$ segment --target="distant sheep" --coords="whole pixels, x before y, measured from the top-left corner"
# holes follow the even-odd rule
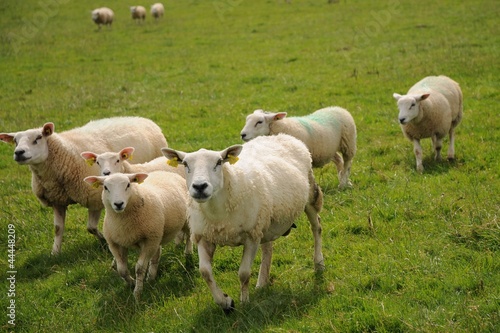
[[[101,7],[103,8],[98,8],[93,10],[92,13],[92,20],[98,25],[98,29],[101,29],[101,25],[106,25],[110,27],[111,27],[112,24],[114,19],[114,12],[110,9],[106,7]]]
[[[416,161],[416,168],[418,172],[423,172],[424,168],[422,162],[423,151],[419,141],[424,138],[431,138],[433,143],[434,156],[437,161],[441,160],[442,139],[448,134],[450,141],[447,156],[448,160],[453,160],[455,155],[454,146],[455,137],[454,132],[455,127],[460,123],[463,115],[463,99],[462,92],[458,83],[445,76],[430,76],[423,79],[410,88],[406,95],[400,95],[394,92],[393,96],[397,101],[399,112],[398,118],[402,130],[404,134],[409,140],[413,142]]]
[[[144,21],[146,17],[146,9],[142,6],[131,6],[130,8],[132,19],[136,20],[139,22],[144,22]]]
[[[116,262],[117,273],[130,285],[134,287],[134,298],[139,302],[145,276],[148,269],[148,280],[154,280],[157,274],[161,251],[161,245],[173,240],[177,234],[183,230],[188,230],[187,221],[187,192],[185,180],[177,174],[162,171],[148,173],[126,174],[118,173],[107,176],[91,176],[84,179],[87,183],[92,184],[94,188],[102,185],[104,189],[102,197],[106,212],[104,220],[103,233]],[[128,268],[128,248],[138,247],[140,251],[135,269],[136,281],[130,276]],[[186,245],[186,254],[191,254],[191,248]]]
[[[274,135],[279,133],[283,133],[291,135],[299,139],[305,143],[311,153],[313,162],[313,167],[320,167],[328,163],[333,160],[337,167],[339,182],[339,188],[342,189],[352,185],[349,180],[350,173],[352,162],[356,152],[356,126],[353,118],[348,111],[340,107],[328,107],[316,111],[309,115],[301,117],[292,117],[286,118],[287,112],[282,112],[274,113],[257,110],[247,116],[245,125],[240,133],[243,140],[248,141],[262,135]]]
[[[156,21],[157,20],[163,17],[164,13],[164,7],[162,3],[156,3],[152,5],[150,10],[151,12],[152,17],[154,17]]]
[[[15,142],[14,159],[19,165],[28,165],[32,173],[32,188],[34,193],[43,205],[52,207],[54,212],[55,236],[51,254],[58,254],[61,249],[67,206],[77,202],[88,209],[88,219],[87,230],[99,239],[105,240],[97,228],[102,207],[101,192],[83,184],[82,179],[88,176],[100,174],[97,166],[89,167],[80,156],[80,152],[91,149],[98,152],[117,150],[125,146],[133,145],[140,148],[135,157],[135,162],[142,162],[151,160],[161,154],[160,148],[167,146],[167,142],[161,130],[155,123],[148,119],[137,117],[114,117],[90,122],[82,127],[59,133],[55,133],[55,127],[53,123],[47,123],[41,128],[32,129],[20,132],[0,134],[0,140],[8,143]]]
[[[133,160],[133,154],[135,150],[133,147],[127,147],[118,152],[106,152],[99,154],[91,152],[82,152],[81,156],[86,160],[89,165],[93,165],[95,163],[99,166],[101,175],[104,176],[119,172],[124,173],[135,173],[142,172],[163,171],[174,172],[185,178],[185,172],[183,168],[179,168],[173,167],[167,164],[167,159],[163,156],[158,157],[154,160],[139,164],[133,164],[129,163],[129,160]]]
[[[241,284],[240,302],[249,302],[249,286],[252,264],[260,244],[262,244],[262,259],[258,278],[257,287],[263,287],[268,284],[272,254],[272,241],[289,233],[295,221],[304,210],[307,214],[314,238],[314,263],[317,270],[324,270],[319,212],[322,207],[323,193],[314,180],[309,152],[302,142],[288,135],[280,134],[275,136],[266,136],[257,138],[243,145],[235,145],[220,151],[214,151],[202,149],[196,152],[186,153],[163,147],[162,151],[172,164],[182,163],[186,171],[186,180],[189,193],[191,197],[188,208],[188,219],[193,239],[198,247],[200,273],[206,282],[216,303],[227,313],[234,309],[234,301],[217,286],[213,276],[211,263],[217,245],[234,246],[244,245],[243,256],[238,274]]]

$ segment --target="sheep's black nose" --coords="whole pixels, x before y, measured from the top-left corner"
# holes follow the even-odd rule
[[[400,124],[404,124],[405,123],[405,119],[407,118],[399,118],[399,120]]]
[[[246,136],[247,135],[243,133],[242,135],[241,133],[241,138],[244,140]]]
[[[104,176],[106,176],[110,175],[110,171],[106,171],[108,170],[102,172]]]
[[[195,190],[199,192],[203,192],[208,186],[208,183],[204,182],[205,183],[197,184],[193,184],[192,186]]]
[[[16,150],[14,153],[16,157],[22,156],[25,152],[25,150]]]
[[[114,205],[117,210],[121,210],[124,204],[124,202],[122,201],[120,202],[115,202]]]

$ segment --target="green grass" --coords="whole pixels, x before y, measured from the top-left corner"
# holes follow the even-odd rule
[[[16,327],[7,324],[8,297],[3,297],[0,326],[4,331],[31,332],[497,332],[500,319],[499,132],[499,5],[497,1],[342,1],[328,5],[326,0],[262,1],[166,1],[166,16],[156,25],[149,17],[144,25],[137,25],[129,18],[129,5],[117,0],[102,2],[3,0],[0,5],[0,132],[12,132],[40,126],[52,120],[58,132],[82,125],[92,119],[133,114],[150,118],[160,125],[172,148],[189,151],[201,148],[221,149],[238,142],[245,115],[258,108],[304,115],[327,105],[347,107],[358,123],[358,150],[352,169],[353,189],[340,192],[333,164],[314,171],[326,197],[322,214],[325,273],[316,275],[312,267],[312,237],[304,215],[288,237],[276,240],[272,270],[272,285],[261,290],[251,289],[249,305],[236,302],[236,312],[226,317],[214,302],[197,269],[197,254],[187,263],[180,249],[165,245],[158,280],[145,285],[142,302],[136,306],[131,291],[110,267],[112,257],[86,230],[86,210],[75,205],[69,209],[61,256],[50,257],[53,234],[51,209],[41,207],[31,191],[29,170],[12,161],[13,146],[0,143],[1,249],[0,260],[2,272],[7,272],[7,224],[16,225]],[[460,83],[464,96],[464,119],[457,129],[455,163],[432,161],[430,140],[423,141],[425,174],[417,175],[411,143],[404,138],[399,127],[393,92],[402,93],[426,75],[446,74]],[[237,274],[242,248],[219,248],[214,261],[215,279],[237,301],[239,289]],[[116,20],[112,28],[96,32],[89,10],[105,5],[115,10]],[[256,282],[259,260],[255,261],[251,284]],[[9,285],[3,282],[2,294],[7,295]]]

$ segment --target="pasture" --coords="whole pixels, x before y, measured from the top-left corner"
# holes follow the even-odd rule
[[[31,191],[31,174],[27,166],[18,166],[13,159],[13,146],[0,142],[0,246],[2,331],[13,332],[498,332],[500,320],[500,118],[498,114],[500,79],[500,55],[499,2],[494,0],[442,1],[356,1],[294,0],[289,4],[281,0],[185,0],[165,2],[165,17],[156,23],[148,13],[145,24],[137,24],[130,19],[129,5],[143,5],[149,10],[150,3],[128,3],[122,1],[4,0],[0,1],[0,132],[16,132],[54,122],[56,133],[86,124],[89,120],[121,115],[149,117],[161,127],[171,148],[187,151],[222,148],[241,142],[239,135],[247,114],[258,108],[301,116],[334,104],[350,110],[357,124],[358,148],[351,170],[352,188],[341,192],[333,163],[314,171],[325,196],[322,217],[325,272],[315,275],[312,260],[313,241],[305,214],[296,223],[298,228],[275,242],[271,272],[272,286],[255,290],[260,254],[254,262],[249,304],[236,303],[236,311],[227,317],[215,304],[197,269],[198,253],[186,260],[181,249],[171,244],[164,246],[157,280],[145,284],[141,302],[136,305],[131,290],[110,267],[113,256],[86,231],[86,210],[74,204],[68,213],[61,255],[50,256],[54,231],[52,209],[41,206]],[[424,76],[445,74],[459,83],[464,94],[464,117],[456,132],[456,161],[433,162],[430,139],[423,140],[425,172],[416,173],[412,143],[403,137],[397,119],[398,110],[392,93],[403,93]],[[239,297],[238,271],[242,248],[218,248],[214,261],[215,280],[237,301]],[[105,5],[115,11],[114,25],[100,29],[91,21],[90,10]],[[133,252],[129,262],[132,269],[136,259]],[[443,152],[449,146],[445,138]]]

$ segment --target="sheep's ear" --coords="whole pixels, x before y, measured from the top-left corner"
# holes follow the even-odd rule
[[[96,162],[97,156],[95,153],[89,152],[83,152],[79,155],[81,155],[83,159],[85,159],[88,165],[91,166]]]
[[[89,176],[84,179],[84,181],[91,185],[93,188],[97,188],[103,184],[104,177],[94,176]]]
[[[232,164],[236,163],[238,161],[238,157],[237,156],[241,153],[243,146],[241,145],[233,145],[220,152],[222,158],[224,162],[228,162]]]
[[[287,113],[285,112],[279,112],[275,114],[273,118],[274,121],[280,120],[284,119],[287,115]]]
[[[129,175],[129,178],[131,182],[134,182],[140,184],[148,177],[148,174],[146,173],[136,173],[138,174],[133,174]]]
[[[167,164],[173,167],[177,167],[178,163],[183,161],[186,154],[186,153],[169,148],[162,148],[161,150],[163,154],[167,159]]]
[[[53,134],[54,132],[55,125],[53,123],[49,122],[49,123],[44,124],[42,131],[43,136],[45,136],[47,137]]]
[[[428,98],[430,95],[428,92],[427,94],[423,94],[416,99],[418,102],[419,102]]]
[[[12,143],[14,139],[15,133],[1,133],[0,136],[0,140],[6,143]]]
[[[127,147],[123,149],[122,149],[119,154],[121,160],[125,160],[129,159],[132,160],[132,155],[135,149],[132,147]]]
[[[394,93],[393,92],[393,96],[396,101],[398,101],[402,96],[400,94]]]

